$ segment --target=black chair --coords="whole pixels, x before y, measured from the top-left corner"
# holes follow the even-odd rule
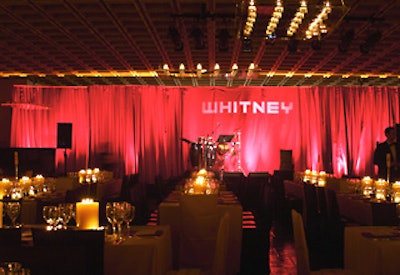
[[[304,193],[302,218],[304,222],[305,232],[310,255],[310,269],[314,270],[318,269],[321,261],[321,247],[323,245],[319,242],[322,240],[321,223],[319,211],[318,201],[316,188],[313,184],[303,183],[303,191]]]
[[[254,212],[259,212],[263,208],[264,196],[264,191],[265,187],[270,181],[271,174],[264,172],[250,172],[247,177],[247,181],[245,191],[244,209],[253,211]]]
[[[20,246],[21,244],[21,227],[17,228],[0,228],[0,247],[9,246]]]
[[[65,274],[100,275],[104,273],[104,230],[68,230],[48,231],[44,229],[32,228],[33,241],[35,254],[41,253],[40,257],[35,256],[33,259],[25,259],[25,266],[29,267],[33,274]]]
[[[223,176],[223,180],[226,185],[227,189],[233,192],[237,197],[242,204],[243,204],[243,202],[245,191],[246,178],[244,174],[241,172],[224,172]]]

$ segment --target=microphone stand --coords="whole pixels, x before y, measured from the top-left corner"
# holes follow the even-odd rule
[[[68,175],[67,174],[67,154],[66,150],[68,149],[64,148],[64,176]]]

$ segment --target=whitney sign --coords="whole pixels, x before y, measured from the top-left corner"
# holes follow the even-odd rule
[[[207,101],[209,102],[202,102],[202,114],[235,114],[239,113],[246,114],[250,113],[255,114],[259,113],[262,114],[289,114],[293,109],[293,102],[273,101],[263,101],[259,102],[253,101],[226,101],[228,102],[218,101],[213,102]]]

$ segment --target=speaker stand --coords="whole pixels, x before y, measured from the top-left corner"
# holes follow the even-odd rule
[[[67,150],[68,149],[64,148],[64,176],[68,175],[67,174]]]

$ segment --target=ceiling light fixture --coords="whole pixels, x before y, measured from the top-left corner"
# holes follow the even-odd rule
[[[198,78],[201,78],[202,74],[202,65],[199,63],[198,62],[196,69],[196,73]]]
[[[213,77],[214,75],[214,77],[218,77],[220,73],[220,66],[217,62],[214,67]]]
[[[330,14],[332,10],[329,1],[326,1],[323,8],[319,14],[315,17],[309,25],[307,30],[306,31],[306,37],[307,39],[311,39],[312,37],[316,36],[320,37],[321,35],[326,34],[328,30],[327,29],[325,23],[324,25],[324,21],[328,19],[329,12]]]
[[[238,66],[235,62],[232,66],[230,74],[231,79],[232,78],[236,76],[238,71]]]
[[[244,28],[243,33],[244,37],[250,37],[251,34],[253,30],[257,15],[257,8],[256,8],[254,0],[250,0],[248,8],[248,13],[246,22]]]
[[[253,75],[255,68],[256,67],[254,63],[250,63],[249,68],[248,66],[247,77],[251,77]]]
[[[266,29],[266,38],[271,40],[276,38],[275,31],[279,22],[279,21],[282,17],[282,16],[284,9],[280,0],[277,0],[276,5],[274,9],[274,11],[268,25]]]
[[[303,0],[302,2],[301,0],[300,6],[291,21],[290,24],[289,28],[287,30],[287,36],[292,37],[295,35],[299,28],[306,14],[308,13],[307,2]]]
[[[179,66],[179,75],[180,77],[184,77],[185,75],[185,66],[182,62]]]

